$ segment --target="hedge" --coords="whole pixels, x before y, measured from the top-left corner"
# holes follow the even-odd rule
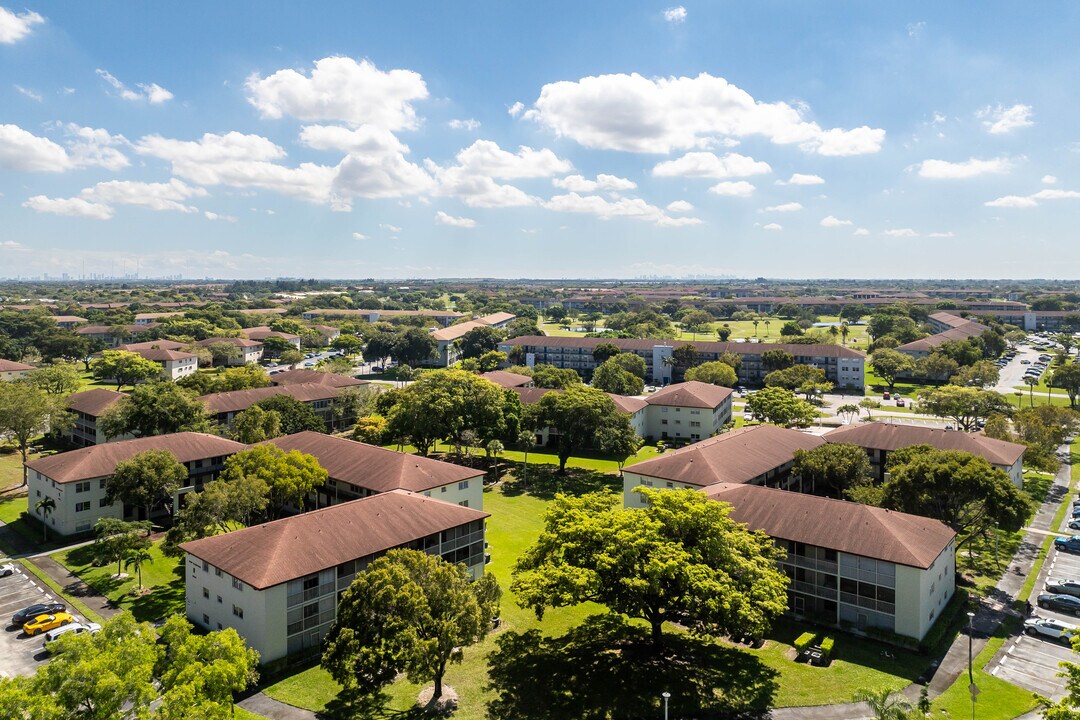
[[[804,632],[795,640],[794,645],[795,650],[800,654],[812,645],[814,644],[818,636],[815,632]]]
[[[824,637],[819,644],[826,661],[831,658],[832,653],[834,646],[834,638],[830,637]]]

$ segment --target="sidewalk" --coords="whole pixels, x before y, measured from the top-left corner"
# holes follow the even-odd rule
[[[66,593],[79,599],[91,609],[107,620],[118,614],[122,611],[113,605],[109,599],[97,593],[84,582],[56,561],[46,555],[38,555],[28,559],[38,568],[61,586]]]

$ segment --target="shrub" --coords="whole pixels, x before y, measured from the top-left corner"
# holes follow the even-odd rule
[[[795,650],[800,654],[814,644],[818,637],[816,633],[812,632],[804,632],[795,640],[794,645]]]
[[[834,645],[834,638],[830,637],[824,637],[819,644],[819,646],[823,653],[825,661],[828,661],[831,657]]]

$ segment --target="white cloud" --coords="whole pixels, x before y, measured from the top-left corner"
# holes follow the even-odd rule
[[[477,225],[476,221],[470,218],[452,216],[442,211],[437,211],[435,218],[437,224],[461,228],[473,228]]]
[[[869,236],[870,234],[869,230],[861,227],[856,229],[853,233],[854,236]]]
[[[918,175],[923,178],[934,179],[966,179],[987,174],[1007,174],[1012,168],[1012,163],[1006,158],[1000,157],[987,160],[981,160],[973,158],[962,162],[954,162],[932,159],[923,161],[918,164]]]
[[[1027,196],[1018,196],[1014,195],[1004,196],[984,203],[986,207],[1009,208],[1029,208],[1038,206],[1040,200],[1076,199],[1080,199],[1080,191],[1076,191],[1047,188]]]
[[[1015,130],[1030,127],[1035,123],[1031,120],[1032,110],[1031,105],[1017,104],[1007,108],[1000,105],[993,107],[986,107],[976,113],[977,117],[984,118],[983,124],[989,134],[1007,134]]]
[[[448,126],[452,129],[463,129],[469,131],[474,131],[480,127],[481,123],[474,119],[470,118],[468,119],[453,119],[448,122]]]
[[[122,99],[130,101],[136,101],[145,100],[152,104],[160,104],[172,99],[174,95],[169,91],[155,83],[143,84],[136,84],[142,92],[133,91],[122,82],[106,70],[100,68],[95,71],[102,79],[116,90]]]
[[[586,214],[591,214],[605,220],[617,217],[626,217],[653,223],[659,226],[677,227],[702,224],[700,219],[691,217],[672,218],[659,208],[651,205],[639,198],[621,198],[610,200],[594,195],[582,196],[575,192],[553,197],[543,205],[552,211]]]
[[[519,115],[524,111],[525,107],[523,103],[518,101],[511,105],[508,109],[508,114],[513,117],[517,117]]]
[[[681,23],[685,21],[687,17],[687,12],[685,8],[681,6],[676,6],[664,10],[663,15],[666,22],[673,23]]]
[[[151,183],[131,181],[115,181],[103,182],[81,191],[79,196],[88,201],[112,206],[117,204],[139,206],[158,211],[177,211],[187,213],[198,213],[197,208],[183,204],[184,201],[194,197],[205,197],[209,194],[204,188],[191,186],[175,178],[166,183]]]
[[[764,212],[795,212],[804,208],[799,202],[789,202],[764,208]]]
[[[367,235],[357,232],[352,233],[352,238],[358,241],[362,241],[370,239]]]
[[[11,249],[19,249],[25,246],[15,241],[6,241],[0,242],[0,248]]]
[[[65,132],[70,139],[68,142],[71,164],[76,167],[98,166],[115,172],[130,165],[130,160],[116,147],[128,145],[127,139],[120,135],[112,135],[106,129],[82,127],[70,122],[65,128]]]
[[[44,23],[44,19],[40,14],[28,10],[19,14],[0,6],[0,44],[13,44],[31,33],[33,26]]]
[[[695,77],[674,77],[650,79],[635,73],[585,77],[577,81],[561,81],[545,85],[534,105],[525,115],[549,128],[559,136],[569,137],[585,147],[648,153],[667,153],[674,150],[700,148],[726,137],[763,136],[778,144],[799,144],[804,150],[825,155],[846,155],[877,152],[884,138],[885,130],[866,128],[824,130],[816,123],[803,119],[803,107],[796,108],[784,102],[767,103],[756,101],[750,94],[720,78],[703,73]]]
[[[907,32],[909,37],[917,37],[926,28],[926,21],[918,21],[907,24]]]
[[[434,181],[423,169],[404,158],[410,149],[388,130],[371,125],[363,125],[353,129],[339,126],[309,125],[302,128],[299,138],[301,144],[320,150],[348,152],[348,156],[341,162],[333,182],[334,191],[341,196],[355,196],[371,198],[396,197],[418,194],[430,190]]]
[[[688,212],[694,209],[694,207],[690,202],[683,200],[677,200],[670,203],[666,206],[666,211],[678,213]]]
[[[425,167],[434,176],[436,184],[433,193],[438,196],[459,198],[469,207],[512,207],[537,205],[539,199],[526,193],[519,188],[510,185],[497,183],[489,176],[477,174],[462,166],[443,168],[429,160],[425,162]]]
[[[237,222],[237,218],[233,216],[220,214],[209,211],[205,211],[204,216],[207,220],[214,221],[221,221],[233,223]]]
[[[1058,178],[1052,175],[1047,174],[1042,177],[1041,182],[1044,184],[1052,185],[1058,183]]]
[[[353,126],[370,125],[391,130],[416,128],[418,122],[412,102],[428,98],[428,91],[422,76],[414,71],[397,69],[383,72],[367,59],[358,62],[351,58],[338,56],[317,60],[309,76],[292,69],[280,70],[264,78],[255,73],[247,79],[248,100],[265,118],[278,119],[286,115],[307,121],[338,120]]]
[[[819,176],[811,174],[807,174],[793,173],[791,177],[787,180],[777,180],[776,184],[781,186],[786,185],[815,185],[824,184],[825,180]]]
[[[762,227],[763,230],[772,231],[781,231],[783,228],[783,226],[777,223],[770,223],[763,226]]]
[[[477,140],[473,144],[459,152],[456,157],[458,164],[472,173],[504,179],[547,177],[572,170],[574,166],[569,161],[559,158],[549,149],[534,150],[526,146],[521,146],[516,154],[501,149],[497,143],[487,140]]]
[[[60,172],[67,169],[72,165],[65,149],[51,140],[33,134],[15,125],[3,124],[0,127],[0,167],[18,171],[51,172]]]
[[[955,237],[955,233],[951,231],[945,232],[932,232],[927,234],[927,237],[932,238],[951,238]]]
[[[636,183],[628,179],[606,174],[598,174],[595,180],[590,180],[580,175],[572,175],[562,178],[554,178],[552,182],[554,186],[570,191],[581,193],[593,192],[599,190],[618,192],[637,188]]]
[[[709,192],[722,196],[739,197],[750,197],[756,189],[754,185],[746,181],[725,181],[716,184],[709,188]]]
[[[38,195],[30,198],[21,205],[40,213],[45,213],[87,218],[101,220],[109,220],[113,215],[113,209],[106,205],[89,202],[81,198],[52,198],[42,195]]]
[[[653,168],[652,175],[659,177],[677,177],[722,178],[751,176],[771,172],[771,167],[765,162],[757,161],[750,157],[735,153],[730,153],[720,158],[712,152],[690,152],[677,159],[659,163]]]
[[[40,103],[43,99],[41,94],[15,83],[13,86],[17,92],[30,99]]]
[[[820,221],[820,225],[823,227],[829,228],[854,225],[852,221],[839,219],[834,216],[830,215],[824,218]]]
[[[379,228],[387,230],[391,233],[396,234],[401,232],[403,228],[390,224],[384,224],[379,224]]]
[[[903,237],[905,238],[918,237],[919,234],[911,228],[899,228],[895,229],[891,229],[884,231],[884,235],[892,237]]]

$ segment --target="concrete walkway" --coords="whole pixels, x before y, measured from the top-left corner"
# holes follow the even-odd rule
[[[46,555],[36,555],[30,561],[44,573],[61,586],[64,592],[80,600],[88,607],[107,620],[122,612],[119,607],[114,606],[109,599],[97,593],[84,582],[59,563]]]
[[[250,712],[272,720],[316,720],[317,716],[314,712],[277,701],[261,692],[252,695],[238,702],[238,706]]]

